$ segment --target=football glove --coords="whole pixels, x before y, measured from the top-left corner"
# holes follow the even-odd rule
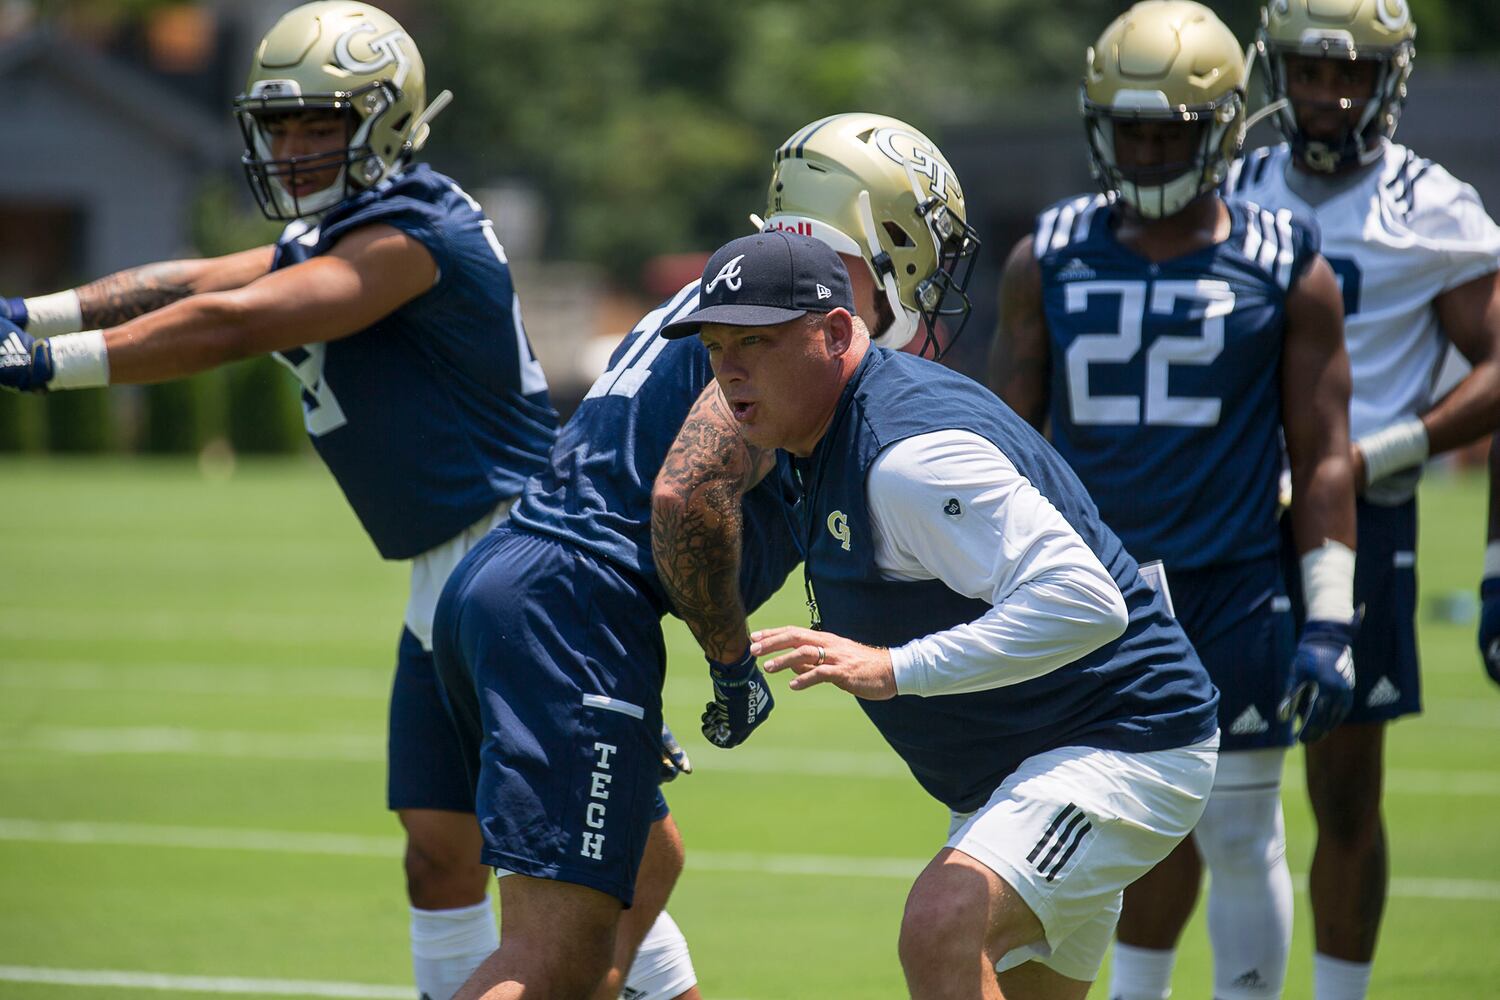
[[[1326,735],[1342,722],[1352,707],[1355,678],[1351,647],[1357,633],[1360,617],[1358,612],[1353,621],[1345,622],[1312,620],[1305,623],[1293,660],[1289,688],[1280,705],[1279,713],[1282,721],[1302,719],[1296,735],[1304,743],[1314,742]]]
[[[1482,608],[1478,638],[1480,649],[1488,674],[1495,683],[1500,684],[1500,577],[1491,577],[1483,581],[1481,585]]]
[[[0,388],[21,391],[39,392],[44,390],[55,372],[51,349],[46,340],[32,337],[13,322],[0,318]]]
[[[28,327],[29,315],[24,299],[19,297],[6,297],[0,296],[0,319],[8,320],[24,331]]]
[[[708,703],[702,716],[702,733],[710,742],[722,748],[730,748],[739,745],[768,717],[774,706],[772,695],[754,656],[746,652],[738,662],[730,664],[709,660],[709,671],[713,686],[714,700]]]
[[[665,721],[662,726],[660,745],[661,749],[660,772],[659,779],[661,783],[671,782],[680,774],[690,774],[693,768],[689,757],[676,740]]]

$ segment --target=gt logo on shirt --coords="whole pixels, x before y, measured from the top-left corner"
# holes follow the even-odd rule
[[[585,824],[593,831],[602,831],[605,825],[607,810],[606,802],[609,797],[609,786],[612,781],[610,770],[610,756],[618,750],[615,745],[595,742],[593,748],[597,754],[596,769],[590,775],[590,798],[599,801],[590,801],[586,807]],[[603,832],[584,831],[581,835],[582,841],[580,856],[594,860],[601,860],[605,836]]]
[[[833,537],[839,541],[844,551],[851,551],[851,536],[847,516],[841,511],[834,510],[827,518],[827,527]]]

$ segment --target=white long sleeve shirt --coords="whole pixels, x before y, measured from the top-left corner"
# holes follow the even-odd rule
[[[976,620],[913,640],[891,651],[898,693],[928,696],[980,691],[1030,680],[1086,655],[1124,633],[1128,616],[1123,596],[1107,570],[1070,524],[995,445],[973,432],[953,429],[906,438],[883,451],[871,466],[867,486],[877,568],[890,580],[938,580],[957,593],[991,603],[992,608]]]

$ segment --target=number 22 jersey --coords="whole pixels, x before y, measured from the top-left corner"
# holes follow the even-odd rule
[[[1041,268],[1043,307],[1051,348],[1050,416],[1054,444],[1088,488],[1105,520],[1139,561],[1161,559],[1175,571],[1201,568],[1273,555],[1277,549],[1277,482],[1282,459],[1280,373],[1287,293],[1319,251],[1317,228],[1286,210],[1271,212],[1248,202],[1228,201],[1232,227],[1226,240],[1179,257],[1154,263],[1118,242],[1111,223],[1114,204],[1098,194],[1060,202],[1039,215],[1032,246]]]

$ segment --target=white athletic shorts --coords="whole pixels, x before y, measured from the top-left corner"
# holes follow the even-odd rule
[[[1095,980],[1117,923],[1124,889],[1164,859],[1198,822],[1213,786],[1219,743],[1218,734],[1200,743],[1179,749],[1135,753],[1069,746],[1030,757],[997,788],[983,808],[968,814],[953,814],[947,846],[970,856],[995,872],[1024,899],[1044,927],[1045,939],[1008,953],[996,966],[999,972],[1035,959],[1069,979]]]

